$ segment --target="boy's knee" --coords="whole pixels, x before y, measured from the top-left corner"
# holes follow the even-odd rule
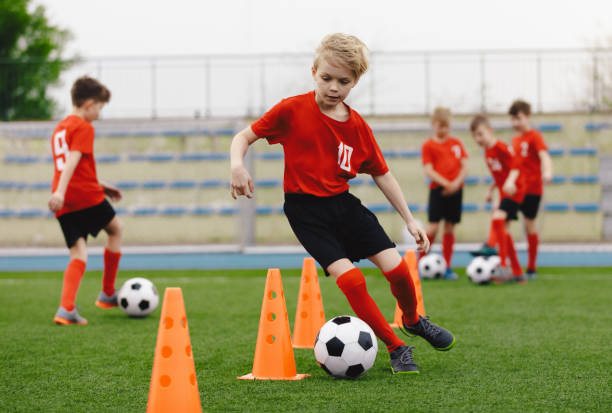
[[[116,216],[115,216],[106,229],[109,235],[116,236],[120,236],[122,233],[124,228],[124,224],[122,220]]]

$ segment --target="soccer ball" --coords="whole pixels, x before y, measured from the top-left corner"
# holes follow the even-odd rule
[[[490,283],[491,277],[495,275],[500,263],[500,258],[497,256],[488,257],[478,256],[473,259],[467,267],[466,272],[471,281],[477,284],[484,285]]]
[[[430,279],[435,279],[442,278],[445,273],[447,268],[446,263],[444,258],[438,254],[434,253],[430,253],[419,260],[418,266],[418,270],[421,278]]]
[[[377,355],[378,347],[377,339],[371,328],[364,322],[356,317],[348,316],[338,316],[324,323],[317,336],[314,348],[315,358],[324,371],[336,378],[345,378],[356,379],[369,370],[373,365]]]
[[[118,302],[120,307],[128,316],[135,317],[143,317],[148,315],[154,311],[158,305],[159,301],[159,296],[156,288],[152,282],[144,278],[133,278],[126,281],[120,289],[118,293]]]

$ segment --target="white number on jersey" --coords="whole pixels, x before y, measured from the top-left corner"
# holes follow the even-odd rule
[[[500,161],[498,159],[494,158],[487,158],[487,161],[492,172],[493,171],[501,171],[502,169],[502,165]]]
[[[53,142],[55,163],[57,170],[61,172],[65,168],[66,156],[68,155],[69,149],[67,145],[65,137],[66,135],[66,131],[65,129],[56,133],[53,137]]]
[[[351,172],[351,167],[350,163],[353,150],[353,148],[341,142],[338,147],[338,163],[340,168],[348,172]]]
[[[462,154],[461,147],[458,145],[453,145],[451,148],[451,149],[458,160],[459,159],[460,159]]]
[[[522,142],[520,143],[521,151],[521,156],[523,157],[527,157],[528,155],[529,143],[527,142]]]

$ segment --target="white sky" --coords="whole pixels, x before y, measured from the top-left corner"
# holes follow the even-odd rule
[[[73,31],[75,38],[70,44],[69,51],[78,52],[83,56],[125,56],[230,53],[290,52],[311,52],[326,33],[339,31],[357,35],[373,50],[424,50],[544,48],[568,48],[590,46],[612,36],[612,0],[569,1],[565,0],[444,0],[440,1],[382,0],[110,0],[34,0],[34,4],[44,4],[52,22]]]

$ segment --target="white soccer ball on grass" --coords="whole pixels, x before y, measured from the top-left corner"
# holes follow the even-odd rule
[[[445,259],[440,255],[435,253],[431,253],[419,259],[418,268],[419,274],[421,278],[428,279],[435,279],[442,278],[446,271],[447,267]]]
[[[159,303],[159,296],[156,288],[150,280],[144,278],[138,277],[127,280],[120,289],[118,293],[118,302],[119,306],[128,316],[135,317],[145,317],[155,310]]]

